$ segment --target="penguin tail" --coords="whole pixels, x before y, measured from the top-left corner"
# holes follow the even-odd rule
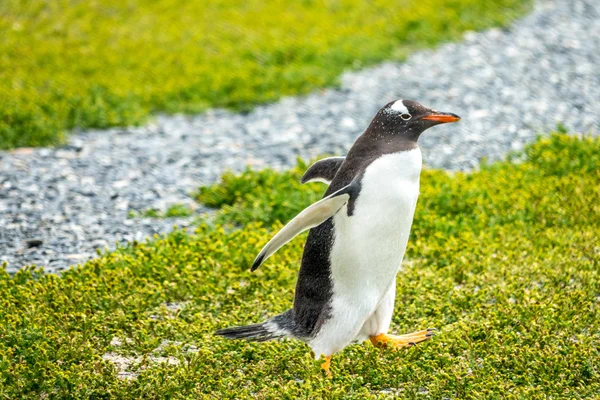
[[[265,322],[251,325],[231,327],[217,330],[214,335],[222,336],[229,339],[244,339],[242,340],[261,342],[271,340],[287,336],[292,336],[291,331],[291,324],[293,320],[291,318],[291,310],[289,311],[278,315]]]

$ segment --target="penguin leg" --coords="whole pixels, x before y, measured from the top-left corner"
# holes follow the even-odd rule
[[[399,335],[380,334],[369,338],[372,344],[377,347],[390,347],[394,349],[397,349],[405,347],[411,347],[421,342],[428,340],[435,335],[435,329],[429,327],[429,329],[418,331],[403,335]]]
[[[324,357],[324,360],[321,365],[321,369],[326,373],[327,377],[331,378],[332,376],[332,374],[330,370],[330,366],[332,355],[331,355]]]

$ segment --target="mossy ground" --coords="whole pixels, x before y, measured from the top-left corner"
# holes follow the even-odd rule
[[[140,124],[153,112],[198,112],[214,106],[247,109],[251,105],[333,84],[344,69],[355,68],[388,59],[400,59],[412,50],[459,38],[462,32],[496,26],[504,26],[527,9],[531,0],[427,0],[381,0],[370,2],[355,0],[308,0],[297,2],[278,0],[222,0],[200,1],[163,0],[154,1],[130,0],[81,1],[77,0],[40,1],[2,0],[0,7],[0,149],[56,144],[64,140],[64,130],[76,127],[103,127]]]
[[[508,161],[482,167],[479,172],[450,174],[426,169],[403,273],[398,276],[395,314],[391,328],[396,332],[409,332],[430,326],[441,330],[433,340],[405,351],[385,352],[368,344],[351,346],[336,355],[332,363],[333,379],[324,377],[306,345],[293,339],[263,343],[236,342],[213,336],[214,329],[264,320],[268,316],[290,308],[303,242],[297,238],[274,255],[260,270],[251,274],[248,269],[258,250],[281,224],[271,225],[271,212],[284,222],[324,191],[322,186],[298,186],[299,169],[283,174],[246,172],[241,179],[229,176],[225,182],[203,191],[202,198],[233,205],[219,210],[218,225],[201,225],[195,234],[178,231],[147,243],[135,243],[56,276],[29,268],[12,275],[0,273],[0,398],[592,398],[600,393],[600,139],[576,139],[561,134],[543,138],[526,149],[521,163]],[[121,375],[113,362],[119,357],[129,362],[128,373]],[[255,185],[265,178],[272,186]]]
[[[169,218],[184,217],[188,217],[193,215],[195,211],[190,206],[183,204],[177,203],[169,206],[163,211],[159,210],[155,208],[151,208],[138,212],[131,210],[128,213],[128,217],[131,218],[143,217],[150,218]]]

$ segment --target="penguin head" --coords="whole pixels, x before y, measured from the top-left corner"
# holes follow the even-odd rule
[[[459,121],[460,117],[452,113],[440,112],[426,107],[415,101],[409,100],[396,100],[387,104],[378,112],[373,121],[379,124],[387,134],[401,135],[408,139],[416,141],[422,132],[429,128],[440,124]]]

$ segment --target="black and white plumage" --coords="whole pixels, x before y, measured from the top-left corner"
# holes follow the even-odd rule
[[[340,167],[343,163],[346,157],[330,157],[318,161],[309,167],[301,179],[301,183],[315,182],[319,182],[327,184],[331,183]]]
[[[355,142],[346,157],[332,157],[317,162],[306,171],[302,182],[318,181],[330,184],[323,199],[306,208],[271,239],[258,255],[252,267],[254,271],[272,254],[298,234],[310,228],[304,251],[296,289],[293,309],[260,324],[222,329],[216,333],[229,338],[253,340],[266,340],[287,336],[305,341],[313,350],[318,359],[321,355],[330,356],[353,342],[369,339],[393,342],[399,338],[388,335],[395,300],[395,278],[400,268],[408,240],[418,196],[422,157],[417,141],[422,132],[435,125],[460,120],[455,114],[437,112],[410,100],[397,100],[386,105],[377,113],[367,129]],[[407,335],[402,343],[409,343],[430,337],[426,330],[418,336]]]

